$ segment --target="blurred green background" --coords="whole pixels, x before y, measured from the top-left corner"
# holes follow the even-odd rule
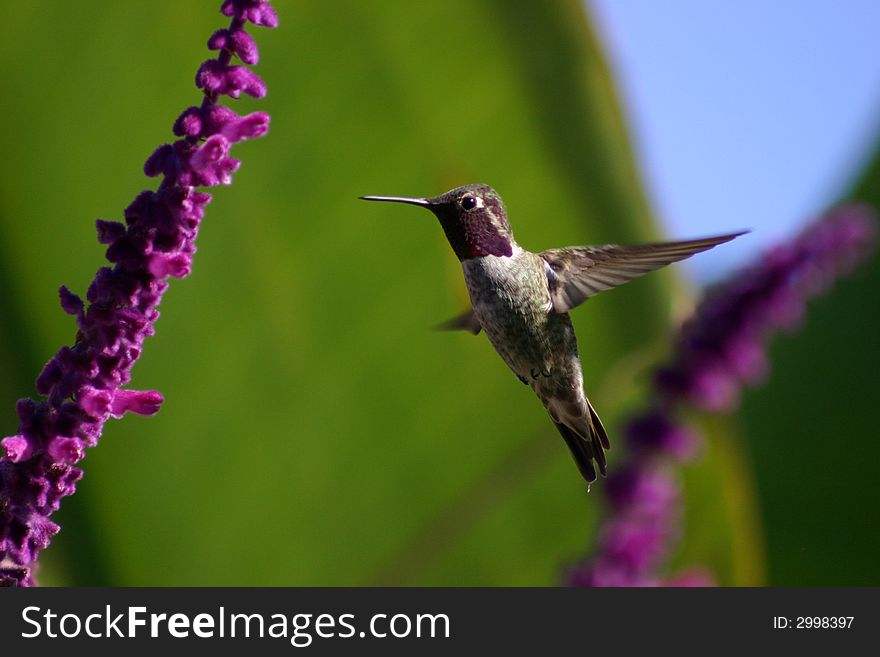
[[[203,223],[192,277],[171,283],[156,330],[134,372],[133,387],[161,390],[167,400],[157,417],[108,422],[101,444],[81,463],[86,476],[55,518],[64,527],[42,558],[41,583],[49,585],[545,585],[558,583],[563,567],[589,550],[601,504],[601,484],[587,496],[569,456],[538,403],[497,358],[485,338],[429,330],[467,306],[460,268],[435,221],[413,208],[361,203],[361,194],[431,195],[466,182],[490,182],[505,198],[519,242],[534,250],[571,244],[638,241],[660,237],[645,199],[610,70],[582,6],[573,0],[534,3],[491,1],[331,3],[312,1],[277,3],[282,23],[278,30],[254,29],[270,96],[232,104],[240,113],[262,108],[274,117],[269,136],[235,148],[243,164],[230,188],[218,189]],[[182,109],[200,99],[192,81],[211,32],[225,24],[214,2],[106,3],[90,12],[73,3],[18,3],[5,14],[0,180],[0,418],[5,436],[15,432],[14,401],[33,392],[33,379],[56,348],[73,340],[74,324],[57,306],[58,285],[83,293],[104,256],[92,230],[95,217],[115,219],[140,189],[155,187],[140,168]],[[771,382],[746,396],[742,414],[708,423],[710,439],[702,458],[687,470],[687,531],[671,566],[708,565],[722,584],[880,584],[877,494],[872,481],[880,453],[875,420],[880,334],[877,259],[812,308],[806,330],[774,342]],[[591,396],[613,434],[644,392],[648,374],[694,296],[675,271],[665,271],[598,298],[573,313]],[[876,162],[852,195],[878,202]]]

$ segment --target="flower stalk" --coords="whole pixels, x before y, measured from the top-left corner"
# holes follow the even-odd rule
[[[40,399],[21,399],[17,405],[19,424],[17,434],[1,439],[3,455],[0,459],[0,586],[34,586],[34,570],[40,553],[61,528],[50,519],[64,497],[73,494],[83,473],[76,465],[98,441],[107,420],[128,414],[153,415],[164,401],[161,393],[126,388],[146,338],[153,334],[160,302],[170,279],[190,274],[198,229],[211,196],[194,188],[229,184],[240,162],[228,155],[234,143],[266,134],[270,117],[262,111],[241,116],[217,102],[221,95],[237,98],[243,93],[259,99],[267,93],[262,79],[245,66],[231,64],[234,56],[248,66],[258,63],[258,47],[245,29],[247,23],[268,27],[277,26],[277,15],[267,0],[225,0],[220,11],[231,19],[229,27],[213,33],[207,46],[220,54],[200,65],[195,84],[204,93],[201,105],[185,110],[172,126],[177,141],[159,147],[147,160],[143,169],[149,177],[163,176],[157,190],[141,192],[124,211],[124,222],[97,220],[98,242],[107,245],[106,256],[112,266],[100,267],[83,299],[64,286],[59,291],[62,310],[76,318],[77,330],[74,345],[61,347],[35,380]]]

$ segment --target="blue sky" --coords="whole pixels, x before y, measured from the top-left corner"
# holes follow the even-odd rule
[[[880,2],[869,0],[750,0],[726,1],[674,0],[587,0],[618,79],[652,205],[670,237],[700,236],[749,226],[756,232],[717,251],[713,258],[698,258],[686,263],[691,273],[705,281],[746,260],[763,246],[783,238],[839,197],[865,160],[880,133]]]

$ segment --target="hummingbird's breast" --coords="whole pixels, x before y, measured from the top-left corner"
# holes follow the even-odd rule
[[[515,245],[511,256],[487,256],[461,261],[474,312],[489,339],[499,354],[518,376],[530,381],[536,377],[548,376],[573,357],[577,359],[577,347],[571,323],[567,316],[550,313],[551,303],[544,262],[540,257]]]

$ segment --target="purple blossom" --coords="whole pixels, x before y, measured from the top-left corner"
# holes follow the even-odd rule
[[[675,422],[663,411],[659,409],[654,409],[631,419],[624,429],[625,439],[629,448],[635,452],[648,455],[659,453],[666,453],[681,461],[689,461],[694,458],[700,446],[698,436],[690,429]]]
[[[834,279],[848,272],[873,244],[876,228],[869,209],[859,206],[849,206],[835,210],[822,220],[811,226],[792,242],[775,248],[757,263],[711,290],[694,315],[682,328],[672,364],[658,372],[657,387],[673,399],[684,395],[692,405],[707,411],[726,411],[737,406],[741,387],[761,382],[767,371],[764,344],[774,330],[796,328],[802,322],[807,300],[828,288]]]
[[[0,460],[0,586],[33,586],[37,557],[60,527],[49,519],[65,496],[72,495],[83,471],[73,465],[84,457],[86,448],[96,446],[106,420],[128,414],[153,415],[164,400],[159,392],[124,389],[131,379],[130,373],[159,315],[157,308],[168,285],[167,278],[180,278],[190,274],[198,229],[211,196],[193,188],[229,183],[240,162],[228,156],[231,144],[267,133],[270,116],[260,111],[242,117],[216,102],[220,95],[237,98],[243,93],[260,98],[267,92],[264,82],[247,68],[230,64],[234,55],[246,64],[255,64],[259,57],[256,44],[245,31],[246,22],[275,28],[278,18],[267,0],[225,0],[220,11],[232,19],[229,28],[214,33],[208,48],[220,51],[218,57],[201,64],[195,83],[205,92],[201,106],[187,108],[175,122],[172,131],[181,139],[159,147],[145,162],[145,174],[164,177],[156,191],[142,191],[124,211],[125,223],[97,220],[98,242],[108,245],[106,256],[113,266],[100,268],[86,293],[86,301],[64,286],[58,291],[63,312],[75,316],[78,331],[73,346],[63,346],[36,377],[36,390],[44,399],[23,399],[18,402],[19,432],[0,441],[4,455]]]
[[[692,569],[668,578],[659,577],[659,571],[681,533],[681,500],[672,465],[691,459],[699,448],[699,436],[677,418],[688,405],[707,412],[725,412],[737,407],[743,387],[763,382],[768,370],[765,345],[775,331],[795,329],[803,320],[807,300],[827,290],[835,279],[847,273],[873,249],[878,226],[872,209],[861,206],[846,206],[833,211],[809,227],[790,243],[774,248],[755,263],[709,291],[680,332],[669,364],[656,370],[650,408],[631,419],[624,430],[627,461],[607,479],[607,510],[592,557],[568,571],[568,584],[575,586],[710,586],[715,582],[709,572]]]

